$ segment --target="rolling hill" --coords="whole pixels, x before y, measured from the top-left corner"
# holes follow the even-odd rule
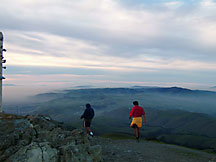
[[[216,117],[216,92],[209,91],[193,90],[183,88],[173,87],[168,88],[152,87],[146,87],[144,88],[102,88],[88,89],[68,90],[58,93],[50,93],[40,94],[34,97],[35,100],[42,101],[48,101],[37,108],[39,112],[41,108],[41,110],[45,111],[47,107],[50,111],[50,106],[54,109],[63,109],[58,106],[63,107],[66,111],[76,112],[78,108],[86,103],[91,103],[95,109],[105,111],[109,111],[125,106],[131,107],[132,100],[136,100],[140,101],[141,105],[157,109],[178,109],[187,111],[192,112],[196,112],[208,114]]]

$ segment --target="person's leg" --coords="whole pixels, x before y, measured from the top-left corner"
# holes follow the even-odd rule
[[[138,136],[138,132],[137,128],[138,128],[136,124],[132,124],[134,125],[132,126],[134,129],[134,134],[137,139]]]
[[[89,135],[90,130],[89,132],[90,129],[89,126],[89,122],[86,120],[84,120],[84,126],[86,130],[86,131]]]
[[[86,131],[89,135],[90,129],[89,127],[88,127],[84,127],[86,128]]]
[[[136,132],[137,132],[135,127],[134,130],[134,134],[136,138]]]
[[[91,127],[87,127],[87,133],[91,136],[93,137],[93,133],[91,129],[89,128]]]
[[[89,135],[93,137],[94,134],[93,133],[91,129],[89,127]]]
[[[86,128],[87,134],[88,134],[93,137],[93,133],[91,129],[90,128],[91,124],[91,120],[86,120]]]
[[[138,143],[139,141],[139,135],[140,134],[139,130],[140,132],[139,127],[136,127],[134,131],[135,131],[135,136]]]
[[[137,131],[138,139],[140,136],[140,129],[141,128],[137,127]]]
[[[138,138],[138,127],[134,128],[134,133],[136,138]]]

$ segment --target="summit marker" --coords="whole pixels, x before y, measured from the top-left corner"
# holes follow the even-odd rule
[[[4,60],[3,53],[4,52],[6,52],[6,49],[3,48],[3,38],[4,40],[3,35],[3,34],[4,33],[0,32],[0,112],[1,112],[3,111],[2,106],[2,80],[6,78],[3,77],[3,70],[1,69],[6,69],[5,65],[4,67],[3,64],[4,63],[6,63],[6,60]]]

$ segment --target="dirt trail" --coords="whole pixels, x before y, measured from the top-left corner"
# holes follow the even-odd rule
[[[106,138],[96,137],[95,137],[91,140],[93,144],[98,144],[102,146],[102,150],[103,158],[105,162],[216,162],[216,156],[215,154],[211,154],[200,151],[187,148],[173,145],[156,143],[150,141],[142,140],[138,143],[134,140],[114,140]]]

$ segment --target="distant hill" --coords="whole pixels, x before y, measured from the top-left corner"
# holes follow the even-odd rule
[[[61,98],[64,97],[64,93],[42,93],[44,94],[39,94],[35,96],[34,96],[30,98],[36,101],[44,102],[52,100],[57,98]]]
[[[216,116],[216,99],[216,92],[210,91],[192,90],[183,88],[175,87],[164,88],[158,87],[147,87],[143,88],[100,88],[88,89],[66,90],[59,93],[50,93],[40,94],[34,97],[35,100],[42,101],[48,101],[39,107],[37,111],[44,111],[52,106],[53,111],[64,108],[64,110],[72,113],[78,111],[77,107],[83,106],[87,103],[91,103],[97,109],[101,111],[110,111],[118,108],[124,106],[130,107],[133,100],[137,100],[140,101],[141,105],[157,109],[179,109],[192,112],[196,112],[205,113],[211,115]]]
[[[62,97],[62,96],[81,95],[86,95],[91,94],[95,95],[102,94],[124,94],[122,95],[131,94],[150,93],[160,94],[169,95],[189,95],[194,97],[199,96],[205,97],[216,96],[216,92],[212,91],[196,90],[192,90],[184,88],[178,87],[170,87],[166,88],[162,87],[141,87],[135,86],[132,88],[100,88],[82,89],[64,90],[64,91],[57,93],[45,93],[34,96],[36,98],[49,97],[47,98],[51,97],[51,99],[56,98]]]

